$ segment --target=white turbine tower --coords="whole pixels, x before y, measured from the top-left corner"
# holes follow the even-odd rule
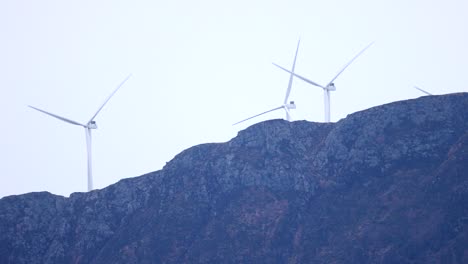
[[[416,86],[414,86],[414,88],[426,94],[427,95],[434,95]]]
[[[308,83],[321,88],[324,90],[324,100],[325,118],[325,122],[330,122],[331,119],[330,114],[330,91],[335,91],[336,89],[334,82],[343,71],[358,57],[367,49],[374,43],[371,43],[367,46],[356,55],[337,73],[331,80],[327,85],[323,86],[312,81],[295,73],[288,70],[283,67],[282,67],[275,63],[272,63],[276,66],[287,72],[288,72],[302,80]]]
[[[84,127],[86,136],[87,158],[88,174],[87,183],[88,191],[91,191],[93,188],[92,165],[92,150],[91,146],[92,144],[91,129],[97,129],[96,123],[94,120],[98,114],[110,99],[123,85],[132,75],[128,75],[117,87],[108,97],[91,118],[86,124],[80,123],[67,118],[62,117],[46,111],[40,109],[29,105],[32,108],[43,113],[51,116],[68,123]]]
[[[285,98],[282,105],[278,107],[272,109],[253,116],[240,121],[233,124],[234,125],[241,123],[248,120],[267,113],[281,109],[284,109],[285,111],[286,116],[286,120],[290,121],[291,118],[289,109],[295,109],[296,107],[293,100],[288,103],[288,99],[291,91],[293,80],[295,67],[297,56],[298,51],[300,43],[299,39],[297,46],[295,55],[290,76],[286,93]]]

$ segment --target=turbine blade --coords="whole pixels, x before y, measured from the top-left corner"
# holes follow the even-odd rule
[[[117,87],[107,98],[104,102],[92,117],[88,122],[88,123],[94,120],[94,119],[106,104],[111,98],[123,85],[132,75],[133,74],[131,74],[127,76]]]
[[[286,94],[283,105],[284,104],[286,104],[288,100],[291,90],[292,86],[295,68],[296,61],[299,47],[300,43],[300,38],[297,45],[297,46],[295,55],[292,67],[292,69],[289,80],[288,87],[286,93]]]
[[[46,111],[40,109],[30,105],[27,106],[31,108],[32,108],[38,111],[51,116],[58,119],[71,124],[86,127],[85,125],[75,121],[68,119],[64,117],[59,116]]]
[[[369,44],[356,55],[338,72],[332,80],[328,83],[326,87],[327,87],[333,83],[334,81],[347,67],[356,59],[366,50],[375,42],[372,42]]]
[[[275,108],[261,113],[245,119],[240,121],[233,124],[234,125],[241,123],[248,120],[259,116],[265,114],[279,109],[284,108],[283,104],[282,106],[278,107]]]
[[[315,86],[325,89],[326,88],[322,86],[304,77],[302,77],[302,76],[290,71],[279,65],[275,63],[272,64],[283,70],[287,72],[304,81]]]
[[[416,86],[414,86],[414,88],[428,95],[434,95]]]

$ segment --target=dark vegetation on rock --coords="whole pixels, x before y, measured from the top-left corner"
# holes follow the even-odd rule
[[[327,124],[302,121],[291,122],[272,120],[253,125],[228,142],[195,146],[180,153],[161,170],[143,176],[123,180],[104,189],[85,193],[75,193],[67,198],[44,192],[6,197],[0,200],[0,263],[468,263],[468,93],[432,96],[388,104],[352,114],[336,123]]]

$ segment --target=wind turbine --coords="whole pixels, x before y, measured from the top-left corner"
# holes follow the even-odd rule
[[[416,86],[414,86],[414,88],[428,95],[434,95]]]
[[[248,120],[267,113],[281,109],[284,109],[285,111],[286,116],[286,120],[290,121],[291,118],[289,109],[295,109],[296,107],[293,100],[288,103],[288,99],[291,91],[293,80],[296,61],[299,47],[300,43],[300,38],[297,45],[297,46],[295,55],[290,76],[286,93],[284,100],[282,105],[278,107],[272,109],[253,116],[240,121],[233,124],[234,125],[241,123]]]
[[[98,114],[103,108],[105,105],[111,98],[123,85],[132,75],[129,75],[119,84],[115,90],[111,93],[100,107],[87,123],[85,124],[78,122],[72,120],[40,109],[29,105],[29,107],[63,121],[70,124],[84,127],[86,136],[87,158],[87,166],[88,166],[87,170],[88,174],[87,190],[90,191],[93,189],[92,165],[92,150],[91,146],[92,141],[91,132],[92,129],[97,129],[96,123],[94,120]]]
[[[334,82],[343,71],[358,57],[374,43],[372,42],[351,59],[328,83],[327,85],[323,86],[312,81],[295,73],[288,70],[275,63],[273,63],[274,65],[287,72],[288,72],[302,80],[308,83],[321,88],[324,90],[325,120],[325,122],[330,122],[331,118],[330,117],[330,91],[335,91],[336,89]]]

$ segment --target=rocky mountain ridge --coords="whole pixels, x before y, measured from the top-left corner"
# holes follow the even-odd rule
[[[0,198],[0,263],[468,263],[468,93],[428,96],[389,104],[354,113],[336,123],[291,122],[272,120],[253,125],[228,142],[195,146],[180,153],[161,170],[140,177],[123,180],[104,189],[85,193],[74,193],[68,198],[45,193],[34,193]]]

